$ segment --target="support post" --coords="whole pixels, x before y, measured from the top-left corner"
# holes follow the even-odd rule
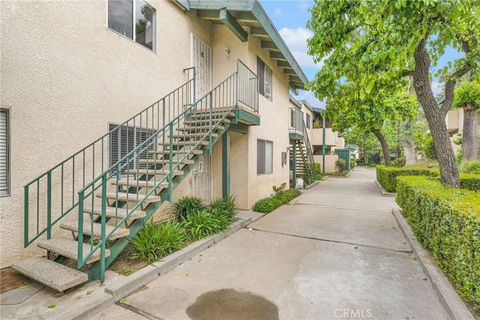
[[[293,166],[292,170],[293,172],[293,184],[295,187],[296,183],[296,144],[297,146],[296,141],[294,141],[293,146],[293,160],[292,158]]]
[[[325,162],[326,144],[325,146],[326,139],[325,134],[326,136],[326,132],[325,123],[326,125],[325,117],[325,113],[323,113],[322,118],[322,133],[323,131],[322,138],[322,173],[325,173]]]
[[[224,133],[222,137],[222,197],[225,198],[230,195],[230,130],[227,129]]]

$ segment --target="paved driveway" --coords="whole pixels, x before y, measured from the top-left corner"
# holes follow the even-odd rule
[[[426,319],[439,320],[447,317],[423,271],[411,252],[391,213],[391,209],[395,204],[393,198],[381,197],[374,183],[374,170],[357,168],[348,179],[330,178],[303,194],[297,204],[284,206],[258,220],[245,229],[238,232],[126,298],[122,303],[111,308],[94,318],[171,319],[192,319],[196,320],[237,319],[293,319]]]

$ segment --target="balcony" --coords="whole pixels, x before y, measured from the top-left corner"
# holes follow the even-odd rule
[[[334,129],[330,128],[325,128],[325,144],[328,146],[337,146],[337,145],[339,141],[338,133],[332,130]],[[316,129],[311,129],[311,136],[310,138],[312,145],[323,145],[323,129],[321,128],[314,128]]]

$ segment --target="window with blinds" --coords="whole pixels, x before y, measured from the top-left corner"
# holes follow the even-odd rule
[[[137,128],[130,126],[123,126],[118,129],[114,131],[110,134],[109,141],[109,153],[110,155],[109,160],[110,166],[115,164],[138,146],[143,142],[149,137],[156,132],[153,130],[141,128]],[[132,168],[135,166],[135,162],[132,156],[133,160],[129,160],[129,163],[128,167]],[[109,129],[110,131],[119,126],[115,124],[110,124]],[[127,169],[126,165],[124,169]]]
[[[271,174],[273,171],[273,143],[272,141],[257,139],[257,175],[264,174]]]
[[[265,97],[270,100],[272,100],[272,82],[273,80],[272,71],[258,56],[257,58],[257,75],[259,82],[259,93],[263,95]]]
[[[9,110],[5,108],[0,108],[0,196],[6,196],[10,194],[10,176],[9,167],[10,163],[9,154]]]

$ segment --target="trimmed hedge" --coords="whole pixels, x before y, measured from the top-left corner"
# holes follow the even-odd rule
[[[459,294],[467,301],[471,303],[476,310],[480,311],[480,198],[479,193],[463,189],[448,188],[443,186],[438,180],[420,176],[411,176],[407,177],[398,177],[396,201],[403,210],[417,238],[427,249],[431,250],[438,265],[448,276]]]
[[[383,165],[378,165],[376,168],[376,174],[377,180],[384,189],[389,192],[396,192],[397,182],[397,177],[402,176],[422,176],[433,177],[437,178],[440,176],[438,168],[405,167],[401,168],[393,167],[387,167]],[[480,191],[480,175],[470,174],[464,173],[460,173],[460,177],[461,187],[462,188],[474,191]]]
[[[391,167],[387,167],[383,165],[377,165],[376,168],[376,174],[377,180],[384,189],[389,192],[395,192],[397,183],[396,178],[399,176],[429,176],[433,177],[438,176],[438,170],[431,168],[405,168]]]
[[[291,189],[277,193],[278,194],[259,200],[254,204],[253,209],[254,211],[264,213],[269,213],[280,206],[292,200],[301,194],[300,190],[293,188]]]

